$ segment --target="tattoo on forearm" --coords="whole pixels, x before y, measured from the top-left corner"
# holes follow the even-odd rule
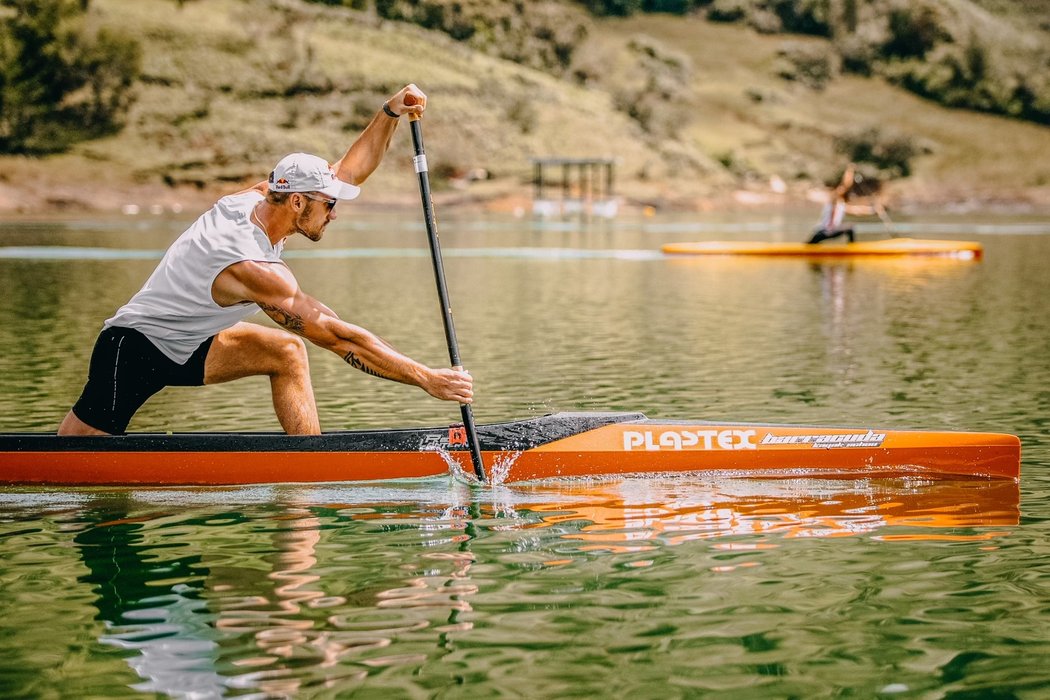
[[[277,324],[294,333],[301,335],[304,333],[305,325],[300,315],[292,313],[280,307],[266,304],[258,304]]]
[[[366,365],[353,351],[349,351],[343,358],[345,362],[346,362],[353,367],[370,375],[381,378],[390,379],[388,376]]]

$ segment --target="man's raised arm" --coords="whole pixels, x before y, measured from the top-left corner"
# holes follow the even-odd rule
[[[399,91],[386,102],[340,160],[332,165],[337,178],[355,185],[360,185],[375,171],[385,155],[401,115],[410,114],[421,114],[425,111],[427,96],[413,84],[410,84]]]
[[[410,114],[422,114],[425,109],[427,96],[412,83],[399,91],[379,108],[370,122],[346,152],[341,159],[332,164],[332,169],[338,179],[356,185],[363,183],[378,167],[387,151],[401,115]],[[237,193],[241,194],[254,189],[264,195],[268,192],[268,182],[261,181]]]

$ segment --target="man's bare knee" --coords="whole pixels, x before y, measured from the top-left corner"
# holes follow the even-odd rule
[[[277,373],[298,373],[309,372],[309,362],[306,344],[301,337],[289,334],[283,334],[281,338],[275,345],[274,349],[277,355]]]
[[[250,376],[264,375],[272,377],[286,376],[308,371],[305,343],[298,337],[281,330],[268,328],[242,322],[231,329],[221,332],[216,338],[206,360],[204,384],[215,384]]]

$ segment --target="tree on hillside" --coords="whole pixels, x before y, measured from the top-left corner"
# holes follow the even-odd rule
[[[77,141],[111,132],[119,128],[132,98],[131,89],[140,72],[141,50],[134,40],[108,29],[90,30],[84,21],[90,0],[0,0],[0,153],[40,153],[60,151]]]

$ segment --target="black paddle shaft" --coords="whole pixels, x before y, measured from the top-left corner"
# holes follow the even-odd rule
[[[410,123],[415,154],[414,165],[418,177],[425,222],[429,243],[450,360],[453,367],[462,367],[445,278],[431,194],[426,157],[422,138],[421,119],[413,114]],[[461,404],[461,411],[474,470],[480,480],[485,482],[486,476],[471,406],[467,404]]]

